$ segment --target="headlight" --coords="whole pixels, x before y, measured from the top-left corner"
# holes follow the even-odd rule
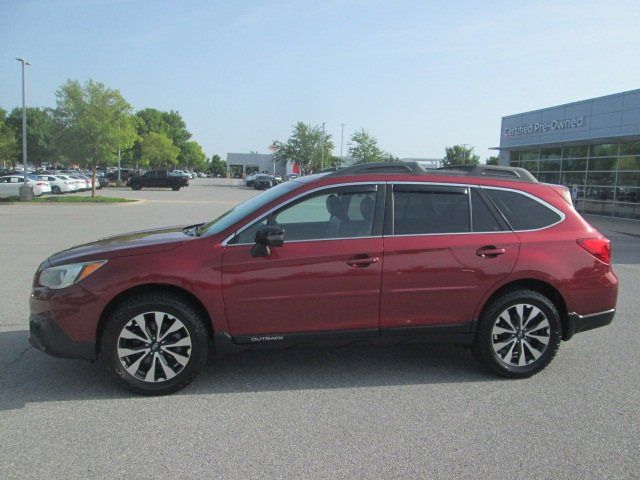
[[[60,289],[65,288],[84,279],[107,263],[106,259],[98,261],[80,263],[64,265],[47,268],[40,273],[38,281],[39,285],[53,289]]]

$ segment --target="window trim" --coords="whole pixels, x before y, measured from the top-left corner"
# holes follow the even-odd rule
[[[378,205],[381,198],[384,200],[384,194],[387,182],[382,181],[361,181],[326,185],[302,192],[277,205],[235,230],[219,244],[223,247],[228,247],[254,245],[254,242],[229,244],[230,241],[237,235],[241,233],[256,222],[260,221],[275,211],[297,201],[302,198],[322,190],[353,186],[377,186],[376,199],[376,208],[374,212],[373,227],[373,231],[379,230],[381,233],[375,233],[369,236],[359,237],[345,237],[297,240],[285,240],[285,243],[314,242],[340,240],[368,239],[373,238],[380,238],[383,236],[382,229],[378,229],[376,223],[379,223],[379,215],[380,208],[384,209],[384,205]]]
[[[383,236],[388,237],[434,236],[451,235],[494,234],[517,233],[524,233],[545,230],[561,223],[566,219],[566,215],[562,211],[545,201],[534,195],[524,191],[506,187],[489,186],[472,184],[454,183],[424,182],[406,181],[390,181],[387,185],[404,184],[430,185],[439,186],[466,187],[470,189],[476,188],[481,192],[484,190],[500,190],[517,193],[528,197],[557,213],[561,219],[552,224],[535,229],[523,229],[515,230],[506,219],[502,211],[496,206],[491,198],[487,195],[492,205],[501,216],[509,229],[501,231],[478,232],[474,231],[466,232],[442,233],[410,234],[397,235],[394,233],[389,234],[386,229]],[[393,193],[391,196],[391,206],[387,205],[387,209],[390,209],[391,218],[389,223],[393,224]],[[470,199],[470,190],[468,195]]]
[[[387,226],[389,230],[385,230],[385,236],[394,237],[437,235],[452,235],[474,233],[472,229],[471,186],[456,184],[446,184],[427,182],[389,182],[392,201],[389,213],[391,220]],[[446,189],[462,188],[466,190],[465,192],[454,192],[454,194],[464,195],[467,197],[468,211],[467,219],[469,228],[469,232],[453,232],[431,233],[423,233],[395,234],[395,201],[396,185],[409,185],[424,186],[423,191],[428,191],[432,187],[436,187],[442,191],[446,191]]]
[[[511,192],[523,195],[541,204],[556,213],[560,218],[558,221],[543,227],[528,229],[514,229],[504,214],[488,194],[489,199],[496,209],[502,216],[513,232],[531,232],[545,230],[561,223],[565,220],[566,216],[562,211],[545,201],[536,196],[524,191],[500,187],[488,187],[482,186],[478,188],[484,189],[499,190]]]

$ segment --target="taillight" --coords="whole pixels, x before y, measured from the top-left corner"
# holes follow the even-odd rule
[[[580,246],[599,260],[606,264],[611,264],[611,249],[610,242],[607,238],[601,237],[596,238],[590,238],[578,239],[577,242]]]

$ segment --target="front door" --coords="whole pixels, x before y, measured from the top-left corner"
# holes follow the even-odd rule
[[[384,200],[384,184],[361,184],[346,186],[325,188],[292,201],[261,218],[237,234],[225,248],[223,263],[223,295],[231,333],[234,337],[255,335],[378,329],[379,322],[380,283],[382,271],[382,204]],[[286,231],[283,247],[271,247],[269,256],[252,258],[251,251],[257,230],[264,225],[279,225]]]
[[[393,186],[393,206],[387,210],[394,220],[388,227],[391,231],[385,232],[384,247],[385,255],[382,285],[381,328],[427,327],[438,325],[453,325],[464,326],[472,321],[485,294],[513,269],[519,252],[519,239],[496,214],[492,206],[474,187],[432,186],[425,184],[405,184]]]

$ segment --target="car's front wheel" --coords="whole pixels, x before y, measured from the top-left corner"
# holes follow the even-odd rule
[[[100,358],[117,382],[131,391],[145,395],[160,395],[172,393],[186,386],[195,378],[206,361],[208,353],[208,336],[204,321],[196,309],[188,302],[179,297],[163,293],[151,293],[138,296],[117,307],[107,321],[101,340]]]
[[[511,378],[526,378],[538,373],[550,363],[559,348],[561,323],[557,308],[550,299],[538,292],[529,290],[517,290],[505,294],[492,301],[485,310],[479,322],[474,352],[482,364],[499,375]]]

